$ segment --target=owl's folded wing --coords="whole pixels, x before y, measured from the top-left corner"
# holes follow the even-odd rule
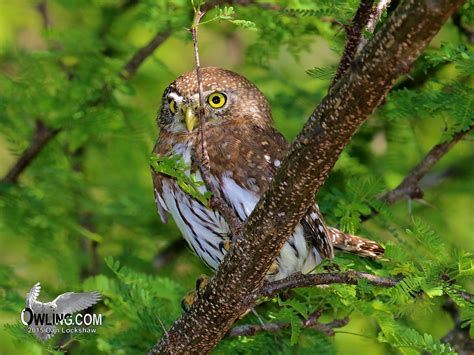
[[[162,222],[166,224],[168,220],[168,207],[167,207],[161,194],[162,185],[160,180],[162,177],[158,174],[156,174],[151,168],[152,179],[153,177],[154,192],[154,196],[158,212],[162,221]]]

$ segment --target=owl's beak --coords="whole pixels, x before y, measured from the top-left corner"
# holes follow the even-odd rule
[[[188,107],[187,109],[186,107],[185,120],[186,126],[189,132],[192,132],[197,120],[194,110],[192,107]]]

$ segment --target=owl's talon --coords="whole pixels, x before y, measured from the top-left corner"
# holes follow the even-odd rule
[[[200,275],[196,281],[196,291],[198,292],[206,287],[207,283],[208,285],[209,278],[208,276],[203,274],[204,275]]]
[[[181,305],[182,309],[186,312],[189,312],[190,309],[197,299],[197,291],[195,290],[191,290],[193,291],[190,291],[185,295],[181,301]]]
[[[278,271],[278,267],[279,269],[278,263],[275,261],[274,261],[269,269],[268,273],[271,274],[276,274]]]
[[[189,312],[191,306],[195,303],[199,296],[200,292],[201,291],[205,288],[208,283],[209,279],[209,277],[205,275],[200,275],[198,279],[196,281],[196,287],[195,289],[190,291],[185,295],[181,301],[181,305],[182,309],[186,312]]]
[[[230,239],[226,239],[224,242],[224,246],[223,244],[225,250],[228,252],[230,250],[231,242],[230,244]]]
[[[224,240],[219,243],[219,247],[222,252],[222,248],[223,249],[227,252],[229,252],[231,244],[231,243],[230,239],[226,239]]]

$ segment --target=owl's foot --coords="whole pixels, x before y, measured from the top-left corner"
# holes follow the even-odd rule
[[[269,269],[268,274],[270,275],[274,275],[278,273],[279,266],[277,262],[275,261],[274,261]]]
[[[219,247],[221,250],[221,252],[223,248],[226,252],[229,252],[231,244],[231,243],[230,239],[226,239],[224,240],[219,243]]]
[[[186,312],[188,312],[197,299],[198,299],[200,291],[202,291],[206,286],[209,280],[209,277],[205,275],[202,275],[197,279],[196,284],[196,288],[193,290],[188,292],[183,298],[181,302],[182,309]]]

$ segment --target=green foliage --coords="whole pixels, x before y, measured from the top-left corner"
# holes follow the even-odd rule
[[[0,353],[145,353],[181,313],[180,299],[194,287],[197,276],[208,271],[188,249],[168,249],[180,235],[174,223],[162,224],[156,214],[148,166],[177,180],[183,190],[206,205],[211,196],[181,157],[148,157],[158,133],[154,120],[163,90],[177,76],[195,66],[189,30],[195,14],[190,0],[87,0],[51,0],[46,3],[51,26],[46,29],[33,1],[21,0],[0,4],[0,172],[2,176],[33,140],[38,122],[60,131],[22,173],[17,184],[0,184]],[[384,353],[451,353],[461,350],[440,341],[454,325],[443,305],[450,298],[459,310],[461,323],[474,336],[474,304],[464,296],[472,291],[474,272],[472,228],[472,149],[467,138],[437,164],[419,186],[425,191],[424,201],[404,201],[389,207],[378,201],[380,195],[396,186],[430,148],[473,125],[474,48],[450,21],[402,79],[344,151],[317,200],[328,223],[381,242],[387,249],[382,260],[370,260],[338,252],[334,260],[319,264],[317,272],[357,270],[401,280],[395,288],[382,288],[362,281],[357,284],[298,289],[262,303],[236,324],[285,323],[281,331],[222,340],[215,354],[299,354]],[[202,65],[219,65],[242,73],[254,81],[270,100],[276,127],[291,141],[326,93],[344,46],[344,25],[350,25],[359,0],[285,0],[253,2],[247,6],[223,6],[208,10],[201,23],[200,46]],[[98,333],[56,337],[43,344],[25,330],[18,318],[28,291],[39,280],[42,285],[41,301],[50,301],[62,292],[99,290],[105,300],[93,309],[106,318]],[[170,32],[170,37],[144,62],[132,78],[122,78],[123,65],[158,32]],[[348,316],[351,322],[332,337],[301,325],[316,310],[322,310],[321,323]],[[459,12],[462,24],[474,23],[474,3],[469,0]],[[371,211],[378,211],[377,217],[361,222]]]
[[[218,13],[215,19],[220,20],[225,20],[239,27],[250,30],[255,31],[257,30],[256,24],[254,22],[246,20],[236,19],[235,18],[235,12],[233,7],[228,7],[226,6],[222,9],[218,8]],[[206,22],[208,22],[213,20],[209,20]]]
[[[336,68],[332,67],[314,67],[316,68],[306,70],[308,71],[305,72],[310,76],[320,80],[329,80],[333,78],[336,73]]]
[[[155,172],[164,174],[175,178],[182,190],[205,205],[208,205],[210,199],[212,194],[208,191],[202,192],[200,187],[204,187],[204,183],[202,180],[198,180],[195,174],[189,174],[190,168],[184,161],[181,156],[176,155],[171,157],[161,157],[153,154],[150,158],[150,164]]]
[[[397,323],[395,323],[389,317],[385,318],[381,317],[378,321],[382,330],[378,337],[379,341],[388,343],[393,347],[398,348],[403,353],[413,353],[413,350],[417,352],[421,352],[425,351],[434,354],[456,354],[450,346],[446,344],[443,344],[436,340],[429,334],[421,334],[413,329],[405,327]]]

